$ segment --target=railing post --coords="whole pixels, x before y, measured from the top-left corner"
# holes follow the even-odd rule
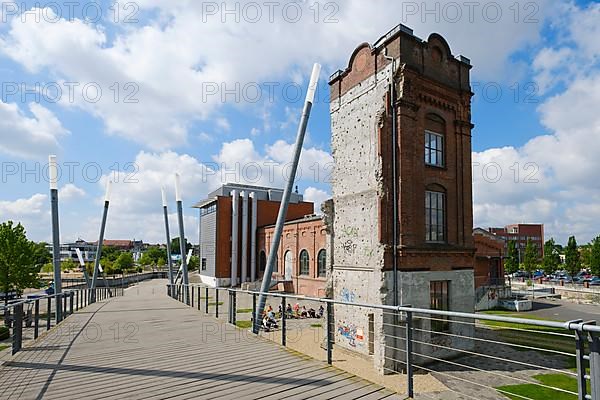
[[[228,299],[228,312],[227,310],[228,318],[228,323],[232,324],[233,318],[232,298],[232,293],[231,289],[227,289]]]
[[[63,302],[62,311],[61,321],[65,319],[67,315],[67,294],[63,292],[61,294]]]
[[[46,326],[46,330],[49,330],[51,326],[51,305],[52,299],[53,298],[49,297],[47,299],[47,307]]]
[[[281,317],[281,324],[282,336],[281,340],[283,346],[286,346],[286,298],[282,296],[281,303],[281,310],[282,308]]]
[[[70,300],[69,298],[70,304],[70,314],[73,314],[74,310],[74,293],[72,290],[69,294]]]
[[[36,299],[34,305],[34,314],[35,312],[34,321],[34,339],[38,339],[37,338],[39,334],[39,299]]]
[[[12,352],[13,355],[20,351],[22,346],[22,338],[23,316],[23,303],[14,306],[14,316],[13,329]]]
[[[576,348],[576,355],[577,377],[578,396],[578,400],[584,400],[586,396],[587,392],[587,387],[585,375],[586,375],[585,362],[585,337],[582,332],[575,330]]]
[[[334,332],[334,328],[333,307],[333,303],[327,301],[327,362],[330,366],[332,363],[332,355],[334,336],[333,338]]]
[[[215,317],[218,318],[219,316],[219,291],[216,287],[215,289]]]
[[[205,308],[205,313],[208,314],[209,312],[209,289],[207,286],[205,289]]]
[[[600,398],[600,336],[595,332],[588,332],[589,337],[590,361],[591,398],[595,400]]]
[[[197,287],[197,308],[199,312],[201,309],[201,288],[199,287]]]
[[[232,322],[230,322],[234,325],[236,325],[237,319],[237,293],[236,291],[232,291],[231,298],[232,319]]]
[[[406,338],[405,342],[406,348],[406,365],[407,387],[407,396],[412,399],[414,395],[413,384],[413,376],[412,353],[413,338],[412,319],[412,311],[406,311]]]

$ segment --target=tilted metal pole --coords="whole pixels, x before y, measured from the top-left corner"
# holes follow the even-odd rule
[[[291,172],[282,198],[272,242],[266,267],[263,276],[260,295],[257,308],[254,317],[253,332],[257,334],[259,332],[261,316],[266,303],[266,297],[265,293],[270,289],[272,275],[278,251],[280,241],[286,217],[290,197],[292,192],[308,122],[310,115],[318,82],[321,66],[318,64],[314,64],[303,111],[297,135]]]
[[[163,209],[165,226],[166,241],[167,253],[168,277],[169,282],[171,286],[170,285],[170,289],[174,283],[173,270],[172,260],[171,255],[171,242],[169,225],[168,216],[168,204],[164,188],[161,188],[163,205]]]
[[[180,248],[183,284],[184,286],[184,300],[185,304],[189,305],[189,280],[186,256],[185,236],[184,229],[183,210],[181,193],[180,186],[180,175],[176,173],[175,177],[176,197],[179,228]]]
[[[61,267],[60,254],[59,214],[58,207],[58,168],[56,160],[56,156],[52,155],[49,158],[49,177],[51,200],[52,228],[53,250],[53,261],[54,283],[54,294],[58,295],[62,293]],[[60,300],[60,296],[56,296],[55,299],[55,315],[57,324],[62,318],[62,305]]]
[[[96,302],[96,287],[99,271],[99,267],[102,251],[105,229],[107,218],[110,200],[111,191],[112,187],[112,182],[108,180],[106,188],[106,192],[104,204],[104,208],[99,237],[98,241],[93,274],[91,289],[91,303]]]

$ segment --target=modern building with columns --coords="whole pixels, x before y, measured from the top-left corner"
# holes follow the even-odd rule
[[[262,275],[257,257],[257,236],[258,228],[274,224],[277,218],[281,199],[283,195],[282,189],[239,184],[226,184],[209,194],[206,199],[192,206],[199,209],[200,277],[202,282],[210,286],[217,287],[238,286],[244,283],[257,281]],[[314,213],[314,203],[304,202],[301,194],[292,193],[286,219],[287,221],[295,220]]]

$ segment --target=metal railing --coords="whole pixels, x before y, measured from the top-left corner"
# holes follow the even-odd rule
[[[322,322],[322,338],[313,339],[313,346],[293,349],[331,363],[336,360],[338,351],[346,360],[352,352],[372,356],[373,366],[386,374],[401,374],[398,391],[404,391],[409,398],[415,396],[414,380],[423,378],[423,373],[431,375],[444,384],[447,390],[456,392],[463,398],[481,399],[481,391],[489,391],[517,399],[536,399],[529,390],[545,392],[547,396],[570,395],[574,398],[600,400],[600,327],[593,321],[576,320],[564,322],[519,318],[499,315],[444,311],[402,306],[398,307],[360,303],[269,292],[265,293],[276,307],[276,327],[261,330],[261,334],[286,346],[294,346],[303,333],[297,331]],[[251,327],[259,292],[225,288],[212,288],[196,285],[167,285],[167,295],[184,303],[184,291],[189,291],[189,306],[239,327]],[[360,329],[345,325],[342,315],[356,315],[357,319],[366,314],[369,328]],[[309,305],[308,315],[298,315],[296,306],[288,313],[292,303]],[[325,309],[322,316],[309,314],[320,304]],[[567,379],[568,385],[559,383]]]
[[[47,331],[58,325],[70,315],[79,310],[92,304],[92,298],[101,301],[116,296],[121,296],[125,293],[123,287],[101,287],[94,289],[84,289],[66,290],[59,294],[47,295],[14,301],[7,305],[0,305],[0,316],[11,340],[12,352],[13,356],[22,349],[24,341],[28,339],[37,339],[43,330]],[[55,310],[58,303],[60,310]]]

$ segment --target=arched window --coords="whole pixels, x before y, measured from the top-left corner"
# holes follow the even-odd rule
[[[325,277],[326,275],[326,251],[325,249],[321,249],[318,253],[318,277]]]
[[[307,251],[308,250],[302,250],[300,253],[300,270],[299,275],[309,275],[310,268],[309,267],[309,255]]]
[[[266,268],[266,261],[267,263],[265,251],[261,251],[260,253],[259,260],[259,269],[260,271],[264,271]]]
[[[287,250],[284,255],[284,276],[285,280],[289,281],[292,280],[293,274],[293,258],[291,250]]]

